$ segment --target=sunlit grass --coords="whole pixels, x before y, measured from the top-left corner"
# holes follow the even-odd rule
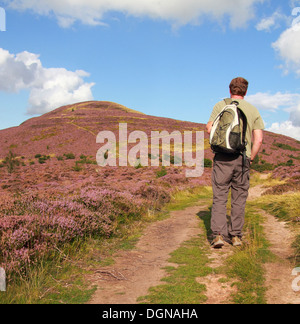
[[[275,216],[281,220],[288,221],[295,221],[299,217],[300,205],[300,193],[299,192],[295,193],[282,195],[270,195],[264,196],[258,199],[257,202],[263,209]]]
[[[195,278],[204,277],[212,273],[213,269],[206,265],[209,263],[207,247],[205,244],[205,237],[201,234],[200,236],[184,243],[181,247],[172,253],[169,262],[176,264],[178,264],[178,267],[167,267],[166,269],[169,275],[162,280],[164,283],[156,287],[151,288],[147,296],[139,298],[140,303],[161,304],[199,304],[204,303],[208,298],[205,296],[206,286],[197,282]]]
[[[290,226],[291,230],[295,231],[296,237],[295,241],[291,242],[295,252],[294,258],[297,266],[300,266],[300,229],[299,222],[300,200],[300,192],[288,194],[282,195],[270,195],[264,196],[257,200],[257,204],[263,209],[280,220],[287,222]]]

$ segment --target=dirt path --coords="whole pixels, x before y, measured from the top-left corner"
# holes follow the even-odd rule
[[[270,215],[266,213],[263,213],[266,219],[265,226],[265,230],[268,241],[271,243],[270,250],[275,254],[278,259],[276,263],[269,263],[265,265],[266,275],[266,285],[268,289],[267,294],[267,300],[268,304],[300,304],[300,292],[294,292],[292,288],[292,282],[296,278],[292,276],[292,272],[295,267],[291,259],[293,252],[291,244],[295,239],[294,235],[284,222],[280,222]]]
[[[130,251],[122,251],[115,256],[115,265],[98,269],[92,279],[93,284],[97,284],[98,288],[90,304],[136,304],[138,297],[147,295],[149,288],[161,284],[161,279],[167,275],[163,268],[169,265],[168,261],[171,252],[175,251],[184,242],[201,233],[200,220],[197,215],[201,211],[207,210],[207,206],[194,206],[181,211],[172,212],[170,218],[153,224],[148,227],[134,249]],[[266,221],[264,226],[267,237],[271,244],[270,250],[279,257],[276,262],[265,265],[266,270],[267,300],[269,304],[300,304],[300,293],[295,293],[292,289],[292,274],[293,266],[288,260],[292,253],[290,245],[293,240],[293,235],[284,223],[279,222],[272,216],[264,214]],[[207,304],[217,304],[228,303],[231,293],[235,291],[230,282],[222,280],[222,276],[216,272],[204,278],[196,278],[198,282],[207,285]],[[222,250],[211,250],[210,256],[211,262],[207,265],[215,269],[222,266],[225,260],[233,253],[234,249],[230,245],[226,245]],[[260,196],[264,190],[261,186],[250,189],[249,199],[254,199]]]
[[[229,281],[227,277],[217,272],[214,272],[206,277],[196,278],[196,280],[198,283],[206,285],[206,292],[207,300],[205,304],[215,305],[216,304],[228,304],[231,298],[231,294],[235,292],[236,288],[233,284],[233,281]],[[216,269],[224,265],[224,261],[231,255],[234,253],[234,249],[231,245],[227,244],[221,249],[217,250],[211,249],[211,252],[209,258],[212,261],[206,266]]]
[[[267,239],[270,243],[270,250],[277,258],[276,262],[265,264],[266,280],[267,293],[266,296],[268,304],[300,304],[300,292],[294,292],[292,288],[292,283],[295,278],[291,275],[294,268],[292,257],[293,253],[291,245],[295,240],[295,235],[287,225],[285,222],[280,222],[273,216],[261,210],[261,212],[265,219],[264,227]],[[258,187],[251,188],[249,194],[249,200],[253,200],[260,197],[266,189],[262,186],[256,186]]]
[[[161,283],[160,281],[166,274],[163,268],[169,265],[168,260],[171,252],[175,251],[184,242],[199,234],[201,230],[199,226],[199,219],[196,214],[204,207],[195,206],[182,211],[178,211],[172,212],[170,218],[153,224],[148,227],[137,244],[135,249],[131,251],[121,251],[115,258],[115,264],[111,267],[103,268],[99,269],[97,282],[98,288],[93,298],[90,302],[92,304],[133,304],[137,303],[137,298],[147,294],[149,288],[157,285]]]

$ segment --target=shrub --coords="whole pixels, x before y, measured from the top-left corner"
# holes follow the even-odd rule
[[[252,169],[259,172],[269,171],[273,171],[275,168],[276,167],[272,164],[264,162],[266,163],[262,164],[254,164],[253,162],[252,167]]]
[[[42,155],[44,156],[40,156],[38,160],[39,163],[42,164],[46,163],[46,161],[50,159],[50,156],[48,156]]]
[[[77,238],[96,236],[109,237],[118,232],[120,224],[126,222],[130,219],[138,219],[146,210],[145,200],[130,194],[107,189],[88,187],[73,197],[59,198],[46,197],[42,198],[29,193],[14,198],[4,204],[0,204],[0,267],[4,268],[9,276],[14,273],[26,274],[27,265],[35,265],[40,260],[44,260],[60,247],[73,242]]]
[[[212,160],[208,159],[205,158],[204,161],[204,167],[208,168],[212,168],[213,162],[212,164]]]
[[[79,172],[83,169],[82,168],[76,161],[74,168],[73,166],[73,171]]]
[[[63,155],[65,156],[67,160],[70,159],[75,159],[75,155],[72,153],[68,153]]]
[[[299,149],[292,147],[289,145],[281,143],[273,143],[273,146],[280,148],[284,150],[297,151],[299,151]]]
[[[159,178],[163,177],[163,176],[167,175],[167,171],[165,166],[164,166],[161,168],[162,169],[156,172],[156,177]]]
[[[17,166],[19,166],[20,163],[19,162],[16,158],[16,155],[11,151],[10,150],[7,156],[6,156],[4,161],[3,164],[7,166],[7,169],[10,174],[14,171]]]
[[[46,163],[46,159],[45,159],[42,157],[40,157],[38,161],[41,165],[42,164]]]
[[[264,160],[261,160],[261,162],[258,155],[257,155],[254,160],[251,166],[252,169],[259,172],[269,171],[273,171],[275,169],[275,165],[268,163]]]

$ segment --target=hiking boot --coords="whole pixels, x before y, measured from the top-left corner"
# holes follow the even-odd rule
[[[233,237],[232,240],[232,244],[235,248],[236,247],[242,246],[242,242],[240,238],[236,236],[237,237]]]
[[[218,235],[212,242],[211,244],[213,248],[217,249],[218,248],[222,248],[225,244],[225,242],[222,236],[220,235]]]

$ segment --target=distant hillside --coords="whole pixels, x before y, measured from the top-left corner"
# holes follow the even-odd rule
[[[128,133],[136,130],[145,131],[150,138],[151,131],[159,130],[174,131],[204,130],[204,125],[190,122],[177,121],[172,119],[149,116],[114,103],[108,102],[98,102],[97,101],[80,103],[59,108],[40,117],[30,119],[21,124],[20,126],[0,131],[0,158],[4,158],[11,149],[19,156],[23,156],[27,158],[33,158],[37,154],[44,154],[53,156],[57,156],[72,152],[78,157],[82,154],[95,156],[100,144],[96,144],[96,136],[101,131],[114,131],[118,136],[118,131],[119,123],[128,123]]]
[[[150,139],[151,131],[180,131],[183,136],[183,131],[201,131],[205,130],[205,125],[196,123],[146,115],[115,103],[92,101],[61,107],[42,116],[27,120],[19,126],[0,131],[0,163],[1,189],[18,190],[51,189],[54,193],[58,190],[69,192],[85,185],[92,184],[107,186],[120,190],[129,189],[133,191],[136,184],[145,181],[151,183],[158,182],[154,178],[162,179],[170,186],[178,185],[182,188],[192,185],[209,184],[211,168],[207,168],[203,176],[196,179],[186,179],[182,167],[170,167],[167,171],[163,170],[157,175],[159,168],[144,167],[140,169],[131,167],[121,168],[110,167],[102,168],[97,165],[96,160],[97,152],[103,144],[96,144],[96,135],[102,131],[110,131],[114,132],[118,141],[119,123],[128,123],[128,134],[134,131],[144,131]],[[255,165],[256,171],[266,171],[271,170],[280,165],[280,174],[296,176],[299,172],[300,156],[300,142],[294,139],[276,134],[265,132],[264,143],[259,158]],[[208,135],[205,133],[205,157],[210,167],[213,156],[209,144]],[[13,166],[13,172],[9,172],[9,165],[6,161],[11,151],[16,158],[17,164]]]
[[[42,116],[30,119],[21,124],[20,126],[3,130],[0,131],[0,159],[5,158],[10,150],[20,157],[22,156],[28,159],[34,158],[37,154],[54,156],[62,156],[63,154],[72,153],[79,157],[82,154],[95,157],[100,144],[96,144],[96,137],[99,132],[105,130],[114,132],[117,136],[119,123],[128,123],[128,133],[137,130],[145,131],[150,138],[151,131],[160,130],[165,130],[170,132],[178,130],[182,132],[187,131],[205,130],[205,125],[197,123],[187,122],[164,118],[149,116],[112,102],[90,101],[61,107]],[[260,158],[265,162],[274,164],[285,163],[292,159],[294,164],[299,164],[300,146],[300,142],[288,137],[272,133],[265,132],[265,139]],[[208,137],[205,133],[206,141],[205,145],[207,158],[213,158],[208,143]]]

